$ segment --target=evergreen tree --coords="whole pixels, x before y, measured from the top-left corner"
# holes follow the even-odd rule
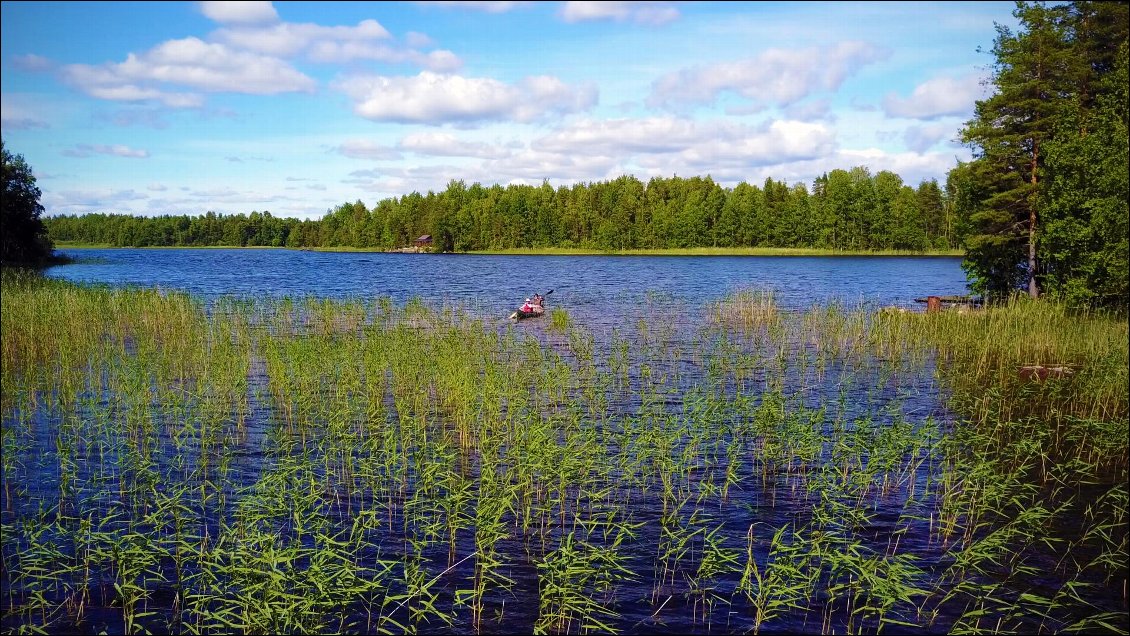
[[[992,81],[997,93],[976,105],[976,114],[963,131],[963,140],[973,146],[976,159],[951,173],[958,206],[968,224],[965,266],[977,291],[1003,295],[1023,285],[1034,298],[1044,291],[1077,304],[1127,306],[1127,100],[1126,51],[1130,10],[1122,3],[1080,2],[1052,7],[1039,3],[1018,3],[1015,13],[1023,29],[1015,34],[1000,25],[993,52],[996,59]]]
[[[40,202],[41,192],[37,186],[35,177],[22,155],[9,153],[0,139],[0,153],[2,157],[3,198],[0,202],[2,225],[0,229],[0,264],[41,265],[51,257],[53,246],[43,222],[40,217],[44,209]]]
[[[1069,88],[1071,51],[1067,43],[1068,9],[1062,6],[1049,7],[1043,2],[1019,3],[1013,14],[1021,24],[1022,32],[1014,33],[1006,26],[998,25],[993,52],[995,59],[991,83],[997,92],[987,99],[977,102],[974,117],[962,130],[962,140],[971,146],[975,156],[971,176],[979,181],[985,197],[971,218],[975,233],[967,238],[965,266],[977,291],[998,293],[1012,285],[1017,270],[1021,271],[1029,293],[1033,298],[1039,295],[1038,225],[1040,217],[1040,190],[1044,158],[1044,145],[1052,136],[1056,119]]]

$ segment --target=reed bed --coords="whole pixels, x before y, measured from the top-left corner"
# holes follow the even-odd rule
[[[378,299],[224,299],[207,304],[178,292],[73,285],[5,272],[2,298],[2,625],[13,633],[468,633],[684,633],[1127,632],[1127,331],[1125,318],[1071,314],[1051,304],[1018,303],[973,314],[884,314],[833,304],[785,313],[768,292],[742,291],[709,308],[701,321],[649,315],[611,330],[583,325],[559,309],[544,323],[504,324],[462,308]],[[1072,369],[1060,378],[1024,379],[1018,369],[1039,364]]]

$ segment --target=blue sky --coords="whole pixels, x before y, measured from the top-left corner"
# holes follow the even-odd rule
[[[275,216],[317,218],[340,203],[443,190],[449,181],[567,185],[633,174],[639,178],[709,175],[724,186],[777,180],[807,184],[828,170],[858,166],[898,173],[909,186],[944,174],[970,152],[953,140],[985,90],[996,23],[1015,28],[1012,2],[344,2],[2,2],[2,134],[7,150],[24,156],[36,174],[47,214],[114,212],[144,215],[271,212]]]

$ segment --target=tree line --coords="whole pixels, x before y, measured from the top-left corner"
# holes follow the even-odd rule
[[[1013,12],[1021,28],[1016,32],[998,24],[993,50],[992,96],[977,103],[974,116],[962,130],[962,139],[974,150],[974,159],[952,170],[949,181],[959,184],[957,196],[970,221],[964,265],[976,291],[992,296],[1005,296],[1020,288],[1033,297],[1049,294],[1075,305],[1128,308],[1130,274],[1128,263],[1130,220],[1128,116],[1128,28],[1130,9],[1125,3],[1079,2],[1050,6],[1043,2],[1021,3]]]
[[[267,212],[142,217],[120,214],[61,215],[44,219],[52,240],[121,246],[266,246],[300,248],[356,248],[391,249],[406,246],[422,235],[433,236],[433,251],[453,252],[549,248],[577,248],[607,251],[707,247],[799,247],[835,250],[912,250],[955,249],[962,244],[964,225],[953,206],[954,194],[930,179],[913,188],[891,171],[872,174],[864,166],[832,171],[816,179],[812,187],[767,179],[761,187],[744,182],[725,189],[709,177],[654,177],[646,183],[633,176],[569,186],[490,185],[451,180],[443,191],[386,198],[369,208],[361,201],[341,204],[316,221],[276,217]]]

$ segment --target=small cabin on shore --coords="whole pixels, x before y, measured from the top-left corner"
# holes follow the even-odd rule
[[[421,249],[426,249],[431,247],[433,240],[431,235],[423,235],[414,240],[414,247]]]

